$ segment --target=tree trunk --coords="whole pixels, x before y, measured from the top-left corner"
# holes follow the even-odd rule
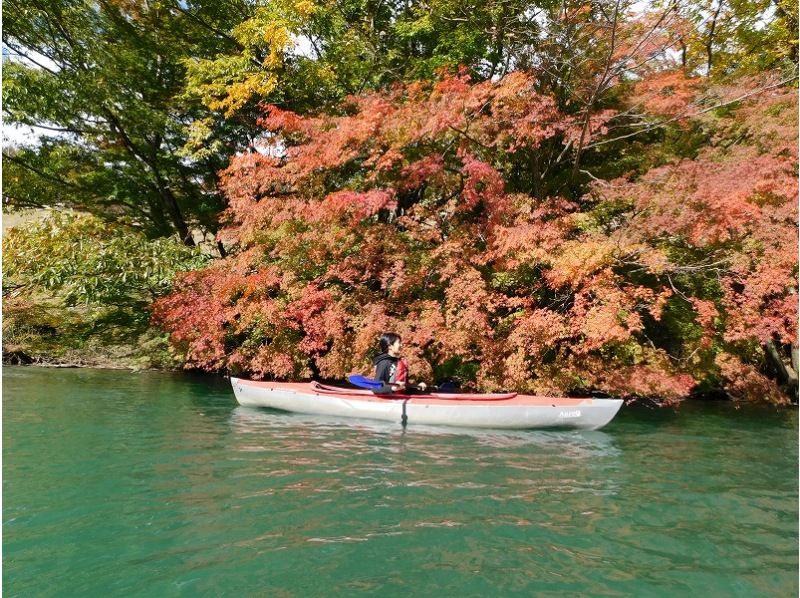
[[[492,80],[496,73],[497,67],[502,61],[507,13],[508,8],[507,3],[503,2],[501,4],[501,13],[495,26],[494,44],[492,54],[492,64],[489,76],[489,80]]]
[[[709,36],[706,44],[707,62],[707,76],[710,77],[711,73],[713,58],[713,45],[717,21],[720,13],[723,6],[724,0],[719,0],[718,6],[710,24]]]
[[[533,153],[533,195],[538,199],[543,199],[542,184],[542,179],[540,169],[540,160],[539,151],[538,147]]]
[[[797,401],[798,395],[798,375],[796,366],[792,365],[787,365],[780,353],[778,348],[773,341],[769,341],[764,345],[766,355],[770,363],[776,371],[778,376],[778,380],[781,385],[786,387],[793,399]],[[792,362],[796,362],[797,349],[793,346],[791,350],[792,356]]]
[[[188,227],[173,193],[167,186],[161,188],[161,193],[172,221],[184,244],[188,246],[195,246],[192,234]],[[161,186],[161,180],[158,184]]]

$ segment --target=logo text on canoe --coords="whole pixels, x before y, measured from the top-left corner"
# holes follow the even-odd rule
[[[581,416],[581,411],[579,410],[573,410],[571,411],[560,411],[559,413],[559,417],[562,418],[576,418]]]

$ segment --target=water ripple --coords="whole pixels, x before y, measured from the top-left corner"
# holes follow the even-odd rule
[[[665,596],[698,593],[729,596],[797,595],[797,414],[752,413],[747,420],[713,406],[685,414],[625,411],[603,432],[499,432],[428,427],[402,427],[388,423],[292,415],[235,406],[227,383],[206,379],[147,373],[137,375],[85,371],[65,372],[4,368],[4,587],[10,595],[266,595],[275,596],[384,595],[546,596],[579,595]]]

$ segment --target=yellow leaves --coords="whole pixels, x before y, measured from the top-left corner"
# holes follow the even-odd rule
[[[199,60],[187,64],[187,95],[199,97],[204,104],[212,110],[224,112],[225,117],[231,117],[254,97],[265,97],[274,90],[278,82],[277,76],[264,68],[255,60],[253,54],[248,52],[235,56],[225,56],[212,60]]]
[[[201,160],[215,155],[223,150],[223,143],[219,140],[215,140],[210,143],[207,142],[211,137],[213,133],[212,129],[213,121],[212,117],[194,120],[186,129],[187,133],[187,140],[183,147],[178,151],[179,155],[191,158],[197,160]]]
[[[266,97],[276,88],[278,81],[276,76],[260,72],[256,72],[246,76],[240,81],[233,83],[226,88],[224,97],[217,99],[209,99],[207,104],[210,109],[224,112],[226,117],[231,117],[238,111],[253,97]]]
[[[254,62],[260,62],[261,66],[267,69],[275,68],[281,64],[284,52],[294,46],[292,35],[293,24],[284,19],[275,19],[272,11],[261,7],[256,13],[255,17],[244,22],[232,31],[233,37],[249,50]],[[264,54],[262,59],[258,60],[257,56]]]
[[[318,9],[314,2],[307,0],[301,0],[294,2],[294,8],[296,13],[300,16],[306,19],[310,18]]]
[[[545,275],[548,282],[552,287],[557,288],[567,285],[574,289],[579,287],[588,276],[612,264],[616,250],[616,245],[606,238],[600,237],[584,237],[580,239],[567,241],[561,245],[561,253],[551,260],[551,269]]]
[[[223,112],[226,118],[230,118],[252,101],[257,101],[268,97],[280,83],[277,73],[284,63],[285,58],[295,46],[295,41],[317,10],[317,6],[308,0],[290,2],[280,0],[258,8],[253,17],[243,22],[231,31],[231,36],[238,42],[240,49],[237,53],[211,59],[191,61],[187,64],[188,96],[198,96],[210,110]]]

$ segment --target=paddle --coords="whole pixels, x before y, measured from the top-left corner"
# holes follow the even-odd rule
[[[348,374],[347,378],[349,382],[358,387],[376,391],[385,386],[382,382],[356,374]],[[420,387],[413,385],[407,385],[405,389],[416,390],[420,390],[424,392],[436,390],[436,386],[428,386],[423,391]]]

